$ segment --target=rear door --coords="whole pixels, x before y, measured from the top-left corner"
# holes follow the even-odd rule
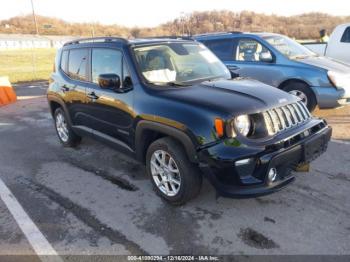
[[[203,42],[221,61],[230,69],[231,73],[233,73],[232,77],[237,77],[238,75],[231,70],[234,66],[234,57],[233,53],[234,47],[234,42],[232,38],[229,38],[225,39],[216,39],[203,41]]]
[[[88,107],[89,127],[93,129],[97,135],[107,135],[124,142],[130,145],[131,141],[130,134],[130,130],[132,129],[133,117],[133,97],[134,93],[132,87],[132,82],[130,76],[128,67],[123,57],[123,53],[121,50],[112,48],[91,48],[91,71],[90,84],[86,91],[88,99],[87,103]],[[119,91],[107,89],[102,89],[98,84],[98,76],[101,74],[116,74],[120,77],[122,86]]]
[[[70,115],[73,125],[85,125],[86,120],[84,116],[84,112],[86,111],[86,89],[89,84],[88,81],[88,69],[89,49],[85,48],[73,48],[75,49],[65,50],[62,52],[61,63],[60,67],[64,73],[65,77],[64,81],[60,84],[60,88]]]

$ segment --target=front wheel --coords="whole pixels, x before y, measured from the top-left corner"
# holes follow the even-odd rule
[[[313,92],[306,84],[300,83],[290,83],[292,84],[288,84],[283,90],[287,92],[300,98],[301,100],[306,106],[310,112],[314,111],[314,110],[316,107],[317,103],[316,98]]]
[[[182,146],[174,139],[167,137],[156,140],[149,146],[146,157],[146,162],[147,172],[158,195],[159,195],[173,205],[182,205],[199,194],[202,182],[202,177],[197,167],[188,160],[186,153]]]

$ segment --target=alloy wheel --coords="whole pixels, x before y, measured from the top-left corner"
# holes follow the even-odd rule
[[[178,194],[181,186],[181,178],[179,169],[175,161],[171,155],[167,152],[163,150],[157,150],[152,154],[150,162],[150,166],[151,170],[152,178],[159,190],[167,196],[172,197]]]
[[[67,123],[63,114],[62,113],[58,113],[56,116],[56,121],[55,121],[57,132],[60,138],[63,142],[67,142],[69,138],[69,135]]]
[[[292,90],[290,91],[289,92],[289,93],[296,96],[300,98],[301,100],[305,105],[306,107],[308,103],[308,100],[307,95],[303,92],[299,90]]]

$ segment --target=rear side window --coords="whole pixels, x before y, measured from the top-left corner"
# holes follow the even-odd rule
[[[68,68],[68,76],[71,78],[76,80],[87,81],[87,71],[88,53],[88,49],[73,49],[69,51]]]
[[[60,65],[61,70],[67,74],[68,74],[67,65],[68,67],[68,51],[66,50],[62,52],[61,60]]]
[[[220,40],[213,40],[207,41],[206,40],[205,45],[221,59],[232,59],[233,55],[233,43],[231,39],[224,39]]]
[[[341,37],[341,42],[350,43],[350,27],[347,27],[343,34],[342,39]]]
[[[101,74],[117,74],[122,80],[122,54],[119,50],[109,49],[97,48],[92,50],[92,82],[96,83],[97,85],[98,81],[98,76]]]

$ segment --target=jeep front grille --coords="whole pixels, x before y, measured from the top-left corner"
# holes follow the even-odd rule
[[[305,105],[300,100],[299,102],[271,109],[263,113],[264,120],[268,131],[269,135],[272,135],[297,125],[311,118],[311,115]]]

